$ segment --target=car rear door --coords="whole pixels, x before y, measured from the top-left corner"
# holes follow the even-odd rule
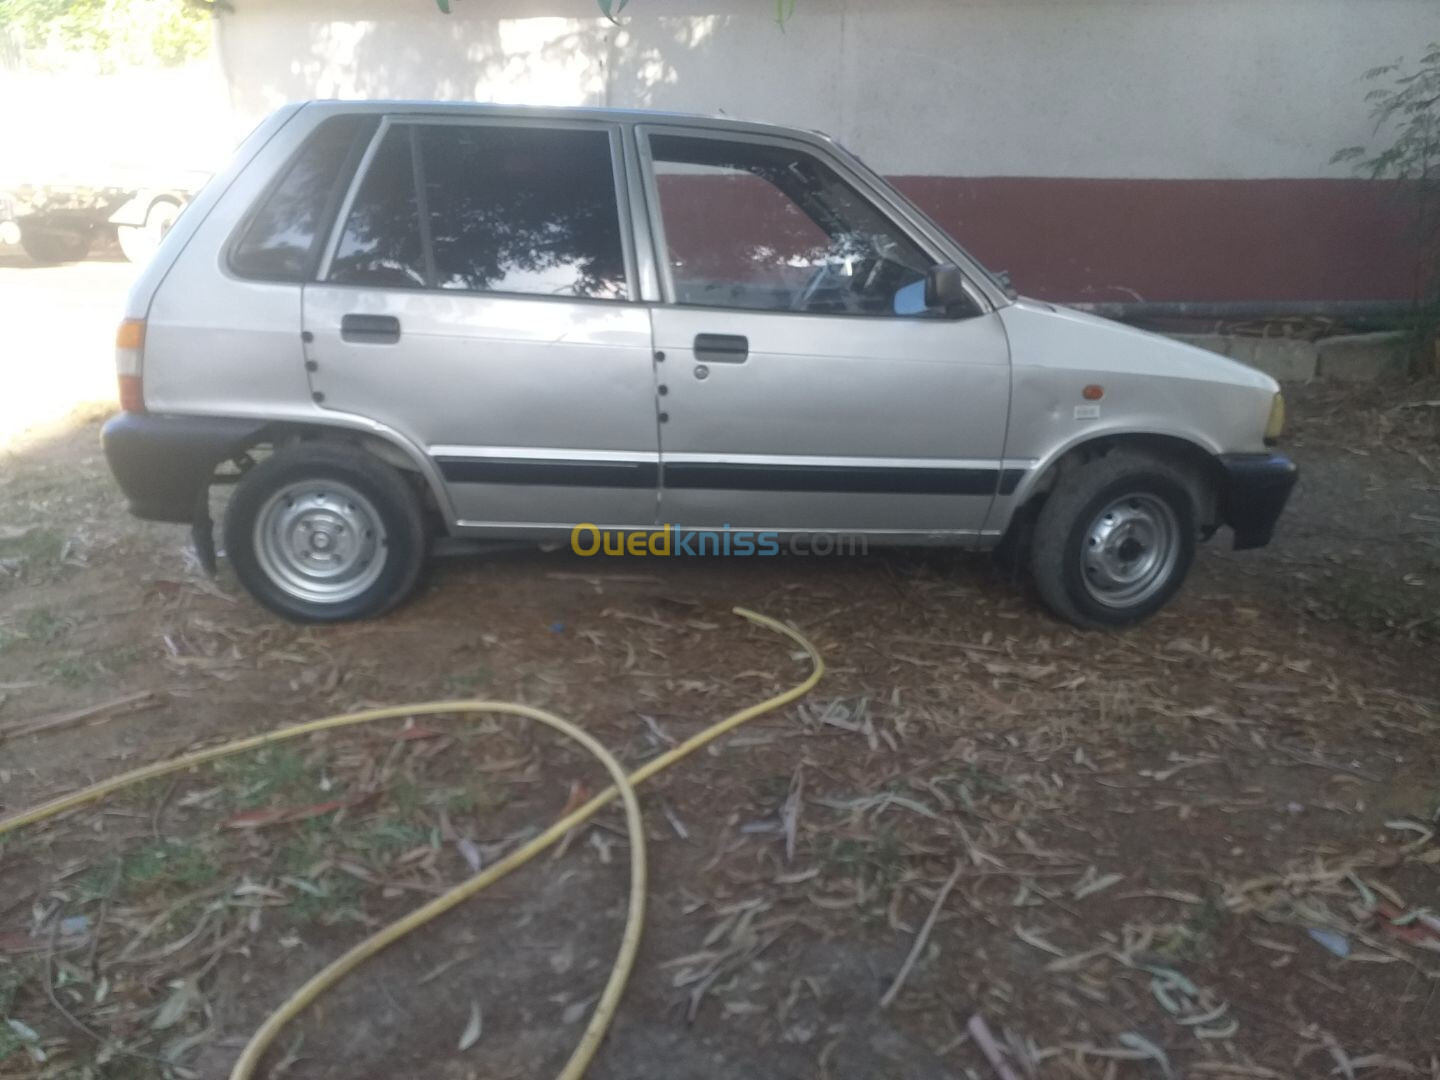
[[[665,302],[652,308],[660,385],[663,519],[686,527],[974,536],[981,531],[996,493],[1015,479],[1001,462],[1011,390],[1008,345],[997,315],[984,304],[945,312],[925,310],[925,276],[940,258],[866,194],[866,182],[817,145],[705,128],[643,126],[636,130]]]
[[[618,129],[607,123],[398,114],[382,122],[340,211],[338,226],[314,282],[305,287],[303,315],[312,390],[322,408],[358,415],[398,432],[438,462],[461,527],[564,530],[576,523],[646,526],[654,522],[658,458],[650,323],[646,309],[635,301],[634,261]]]

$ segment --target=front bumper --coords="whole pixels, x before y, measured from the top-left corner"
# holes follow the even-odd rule
[[[1234,531],[1234,550],[1246,550],[1265,546],[1270,542],[1276,525],[1298,480],[1299,472],[1295,463],[1282,455],[1263,453],[1222,455],[1218,459],[1225,475],[1221,496],[1222,519]]]
[[[253,444],[266,425],[264,421],[218,417],[131,413],[121,413],[107,422],[102,429],[102,443],[111,471],[128,500],[131,513],[142,519],[189,524],[208,519],[205,500],[215,467]]]

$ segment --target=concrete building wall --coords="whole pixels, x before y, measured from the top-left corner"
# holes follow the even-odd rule
[[[891,176],[990,265],[1008,269],[1027,292],[1068,300],[1356,300],[1407,298],[1415,287],[1415,257],[1406,212],[1390,186],[1360,181],[1328,161],[1336,149],[1371,139],[1362,72],[1440,40],[1440,4],[1433,0],[885,0],[802,0],[782,32],[771,0],[632,0],[618,28],[597,15],[593,0],[455,0],[447,18],[428,0],[234,0],[234,11],[220,15],[217,41],[239,126],[285,100],[308,97],[414,97],[550,104],[598,104],[727,114],[821,128]]]
[[[28,68],[22,63],[0,66],[0,103],[4,103],[4,129],[0,144],[0,187],[69,183],[100,186],[112,183],[162,186],[164,178],[195,170],[214,169],[236,145],[228,110],[228,88],[214,64],[202,60],[177,68],[127,69],[107,73],[84,69],[52,70]]]

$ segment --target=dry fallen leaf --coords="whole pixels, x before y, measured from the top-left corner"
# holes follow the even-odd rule
[[[459,1051],[466,1051],[478,1042],[482,1034],[482,1013],[478,1001],[473,1001],[469,1021],[461,1036],[457,1047]]]

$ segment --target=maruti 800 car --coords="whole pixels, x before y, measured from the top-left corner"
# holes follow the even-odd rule
[[[208,490],[232,482],[222,546],[241,583],[261,602],[290,619],[324,621],[376,616],[411,592],[433,540],[440,537],[565,541],[576,526],[647,532],[666,522],[713,531],[858,534],[877,544],[936,543],[1009,552],[1056,615],[1082,627],[1122,627],[1154,613],[1180,589],[1200,541],[1227,526],[1238,549],[1267,544],[1297,477],[1294,463],[1273,452],[1285,411],[1276,381],[1227,358],[1046,303],[1016,298],[935,223],[860,161],[823,135],[762,124],[642,112],[407,102],[313,102],[283,107],[262,123],[173,225],[129,295],[117,355],[123,412],[104,427],[106,457],[136,516],[192,525],[199,550],[213,562]]]

